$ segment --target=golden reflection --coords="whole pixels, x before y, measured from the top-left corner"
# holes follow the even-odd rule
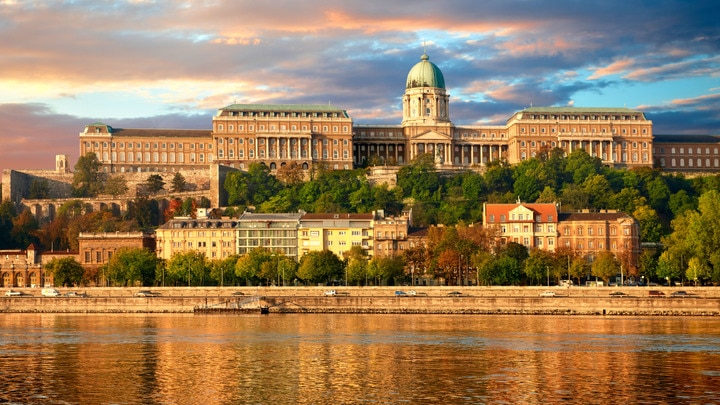
[[[704,318],[406,315],[311,315],[295,314],[262,316],[6,314],[0,318],[0,367],[5,373],[0,401],[44,403],[33,399],[44,395],[48,402],[93,403],[293,403],[304,404],[349,403],[578,403],[647,403],[681,398],[692,403],[711,402],[720,395],[720,319]]]

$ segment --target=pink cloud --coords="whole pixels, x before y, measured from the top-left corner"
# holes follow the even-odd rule
[[[591,80],[598,79],[610,75],[618,75],[630,70],[635,63],[634,59],[626,58],[622,58],[624,59],[617,60],[605,67],[596,69],[592,75],[587,79]]]

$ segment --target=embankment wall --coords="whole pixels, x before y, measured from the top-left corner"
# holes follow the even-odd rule
[[[548,314],[595,315],[720,316],[720,288],[693,288],[684,290],[693,294],[691,298],[670,298],[669,294],[679,288],[665,288],[666,297],[649,297],[647,288],[625,288],[629,296],[622,298],[612,297],[608,294],[618,289],[596,288],[545,289],[536,287],[483,287],[455,289],[445,287],[417,288],[417,296],[395,296],[393,287],[337,287],[337,296],[325,296],[324,292],[330,287],[208,287],[186,288],[151,288],[161,294],[156,297],[134,297],[139,288],[109,288],[71,289],[75,291],[87,292],[88,298],[54,297],[41,297],[38,289],[18,289],[26,295],[21,297],[0,297],[0,312],[97,313],[126,313],[259,312],[261,307],[272,313],[407,313],[430,314]],[[539,297],[539,293],[546,290],[556,291],[557,297]],[[460,291],[462,296],[448,296],[451,291]],[[244,295],[231,295],[240,291]],[[59,289],[64,293],[71,290]]]

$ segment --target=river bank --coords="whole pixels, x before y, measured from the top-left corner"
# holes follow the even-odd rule
[[[113,288],[59,289],[62,294],[70,292],[85,293],[88,297],[40,297],[40,289],[13,289],[24,295],[0,297],[0,312],[9,313],[230,313],[346,313],[485,314],[526,314],[692,316],[720,316],[720,289],[716,287],[652,287],[598,288],[577,287],[368,287],[160,287],[156,288]],[[149,290],[157,295],[147,297],[135,296],[141,290]],[[676,297],[672,294],[683,290],[687,295]],[[665,295],[650,295],[649,291],[658,291]]]

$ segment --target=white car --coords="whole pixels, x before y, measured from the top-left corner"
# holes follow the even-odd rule
[[[336,290],[327,290],[329,291],[325,291],[323,295],[326,296],[336,296],[337,294]]]
[[[6,290],[5,296],[11,297],[14,296],[22,296],[22,293],[18,291],[8,290],[7,292]]]
[[[61,296],[61,294],[57,289],[53,288],[45,288],[41,291],[41,295],[44,297],[57,297]]]
[[[556,295],[556,293],[552,291],[545,291],[539,294],[540,297],[555,297]]]

